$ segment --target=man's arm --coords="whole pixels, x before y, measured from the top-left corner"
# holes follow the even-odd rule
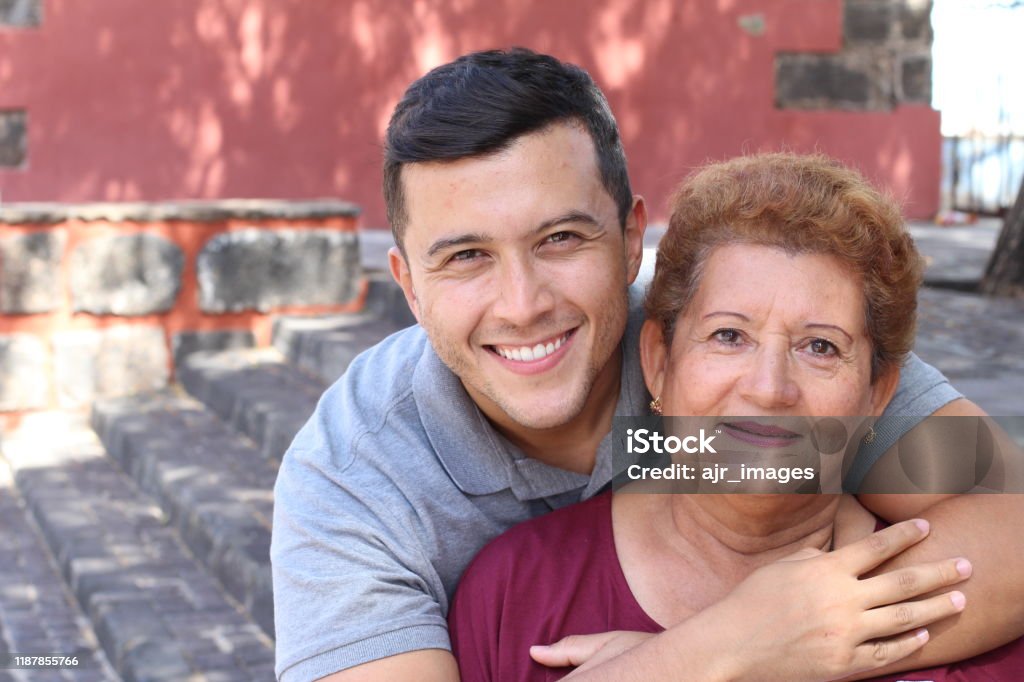
[[[338,407],[327,398],[327,408],[320,410],[301,432],[283,459],[276,484],[271,554],[277,647],[276,671],[283,682],[304,682],[371,661],[419,650],[447,650],[450,646],[441,602],[445,594],[441,580],[426,557],[418,529],[394,500],[403,498],[392,481],[371,467],[361,466],[351,447],[344,448],[328,435],[330,426],[322,421]]]
[[[582,682],[671,679],[676,680],[831,680],[861,672],[874,675],[878,668],[920,649],[929,639],[925,627],[960,610],[948,593],[918,601],[906,602],[922,593],[963,581],[952,559],[863,579],[859,577],[922,538],[923,532],[916,523],[908,522],[893,526],[829,554],[806,549],[790,558],[758,569],[721,601],[658,635],[624,633],[626,645],[616,650],[615,633],[569,637],[549,647],[536,647],[530,652],[537,661],[549,666],[582,665],[572,676]],[[611,653],[599,650],[602,645],[610,645]]]
[[[395,680],[416,680],[420,682],[459,682],[458,668],[454,658],[449,651],[437,649],[427,649],[397,655],[367,663],[321,678],[321,682],[389,682]]]
[[[1024,635],[1024,567],[1020,564],[1024,553],[1024,494],[983,494],[952,496],[910,495],[865,495],[858,496],[861,504],[889,521],[897,521],[912,515],[921,515],[931,523],[932,529],[928,539],[882,565],[881,570],[952,556],[968,556],[975,569],[972,577],[962,588],[970,605],[962,615],[931,627],[932,643],[900,663],[896,670],[930,666],[961,659],[987,651]],[[983,416],[984,412],[970,401],[959,399],[941,408],[932,416]],[[959,452],[953,443],[952,451],[928,453],[939,463],[946,457],[952,463],[974,453]],[[1009,477],[1015,477],[1019,462],[1012,460],[1001,463]],[[893,448],[873,467],[883,471],[888,460],[898,455]],[[1011,447],[997,449],[1005,456],[1013,457]],[[870,490],[872,483],[870,472],[864,487]]]

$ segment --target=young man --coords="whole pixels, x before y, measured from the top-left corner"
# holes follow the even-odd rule
[[[594,495],[611,481],[611,417],[644,414],[648,401],[634,349],[640,321],[637,292],[629,289],[639,270],[647,210],[631,192],[617,128],[602,94],[584,72],[550,57],[519,50],[470,54],[433,71],[411,85],[393,115],[386,140],[384,193],[396,242],[390,266],[421,326],[395,334],[360,356],[325,396],[283,460],[277,486],[272,550],[277,636],[277,670],[281,680],[338,679],[458,679],[444,623],[449,599],[466,564],[485,542],[520,521]],[[959,579],[927,561],[967,554],[978,568],[957,628],[986,649],[1019,635],[1024,613],[1020,576],[999,574],[1000,551],[1021,550],[1018,532],[979,524],[993,514],[1020,519],[1020,504],[1012,495],[943,500],[925,514],[941,533],[896,559],[918,567],[893,574],[893,580],[917,582],[914,591],[841,606],[860,619],[874,606],[902,600]],[[696,618],[642,644],[631,669],[649,676],[686,666],[695,674],[742,670],[732,663],[763,666],[800,643],[784,624],[813,620],[811,613],[786,608],[795,590],[841,600],[843,591],[832,594],[783,567],[749,587],[716,613]],[[913,358],[889,411],[898,414],[977,413],[936,371]],[[768,652],[736,651],[709,636],[718,627],[746,627],[745,602],[754,613],[774,613],[781,636]],[[903,524],[890,529],[888,552],[870,544],[815,571],[852,580],[920,537]],[[865,499],[864,503],[893,522],[914,516],[934,499]],[[921,642],[911,634],[886,640],[890,646],[857,649],[884,662],[904,656]],[[943,614],[914,614],[888,635],[910,630]],[[552,662],[578,662],[580,652],[548,652]],[[880,433],[875,445],[891,445],[902,433]],[[807,670],[785,670],[794,680]],[[946,623],[931,628],[941,637]]]

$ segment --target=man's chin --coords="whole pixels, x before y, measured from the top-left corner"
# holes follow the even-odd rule
[[[504,404],[500,406],[510,420],[522,428],[533,430],[549,430],[565,426],[578,416],[582,410],[582,406],[576,408],[563,402],[556,406],[531,405],[527,406],[512,405]]]
[[[553,429],[562,427],[572,421],[572,416],[568,415],[555,415],[549,414],[539,415],[516,413],[506,413],[512,421],[514,421],[521,428],[540,431]]]

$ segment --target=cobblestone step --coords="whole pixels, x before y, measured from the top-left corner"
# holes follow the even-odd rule
[[[178,379],[188,392],[216,413],[221,419],[257,443],[263,456],[279,460],[300,428],[308,419],[325,387],[323,383],[287,364],[282,356],[275,348],[192,353],[179,368]]]
[[[287,359],[290,363],[304,372],[317,377],[325,384],[331,384],[340,377],[351,362],[358,354],[403,327],[388,317],[383,317],[373,312],[360,313],[313,318],[280,317],[274,322],[273,344]]]
[[[94,405],[91,423],[111,456],[157,501],[190,549],[267,634],[273,636],[273,617],[269,553],[273,487],[278,462],[265,459],[249,440],[237,434],[194,399],[168,391],[127,398],[101,401]]]
[[[119,679],[107,660],[87,619],[64,584],[57,567],[21,498],[14,487],[10,469],[5,461],[0,461],[0,590],[0,655],[15,654],[56,654],[76,657],[78,665],[73,669],[41,671],[35,670],[0,670],[0,682],[34,679],[68,682],[112,682]]]
[[[73,594],[93,625],[97,638],[113,667],[127,681],[191,680],[209,682],[273,679],[273,645],[256,624],[227,597],[217,583],[191,555],[161,509],[106,454],[83,415],[48,413],[30,416],[13,437],[4,441],[4,453],[14,473],[14,480]],[[183,434],[178,434],[177,445],[183,446]]]

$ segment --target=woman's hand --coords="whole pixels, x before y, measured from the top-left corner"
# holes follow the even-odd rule
[[[603,664],[622,662],[620,655],[627,650],[635,664],[648,654],[663,656],[665,638],[676,636],[665,671],[674,670],[674,680],[694,656],[707,657],[702,677],[709,668],[715,671],[714,679],[801,680],[834,680],[870,671],[904,658],[923,646],[928,638],[927,625],[960,612],[965,607],[962,593],[954,591],[915,601],[916,597],[967,579],[972,566],[964,559],[953,559],[903,568],[862,580],[862,576],[927,536],[928,524],[922,520],[911,520],[890,527],[828,554],[809,549],[756,570],[721,601],[662,634],[653,637],[639,633],[612,633],[568,638],[548,647],[536,647],[530,651],[534,659],[548,666],[577,665],[580,672],[593,672],[596,678],[612,670]]]
[[[649,633],[626,631],[610,631],[588,635],[570,635],[550,645],[539,645],[531,647],[530,655],[536,662],[549,667],[577,667],[567,678],[574,678],[579,673],[594,668],[656,635]]]

